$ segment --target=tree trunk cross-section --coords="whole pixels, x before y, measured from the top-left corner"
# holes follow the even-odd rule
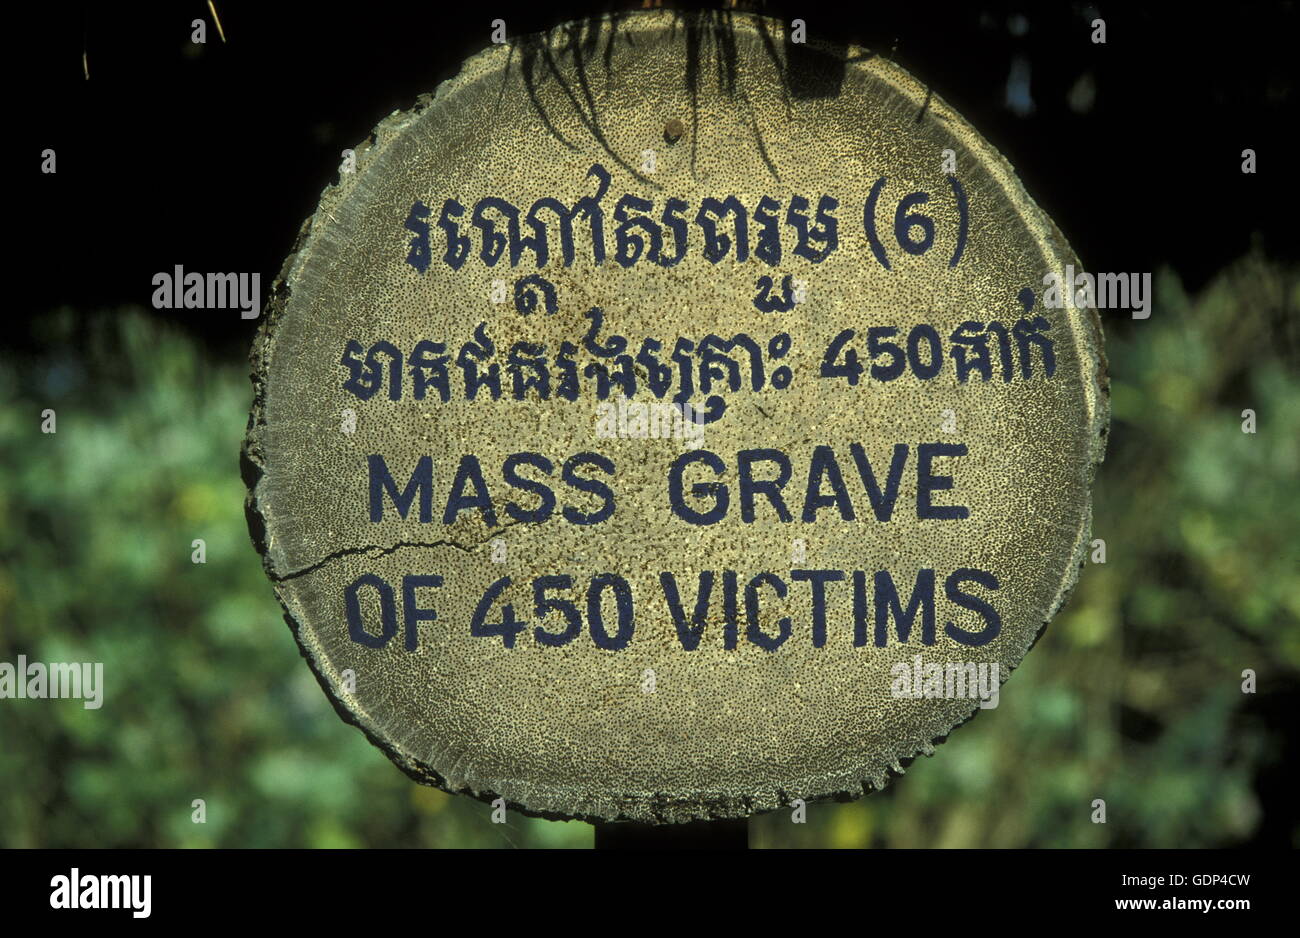
[[[879,789],[981,707],[970,692],[920,693],[935,665],[1004,682],[1070,594],[1090,539],[1090,484],[1104,450],[1108,411],[1100,324],[1094,309],[1047,302],[1044,275],[1083,267],[998,152],[929,88],[883,57],[850,45],[790,42],[785,24],[751,15],[652,11],[585,21],[489,47],[411,110],[385,119],[321,199],[284,266],[252,355],[255,398],[244,450],[250,529],[299,646],[338,711],[416,780],[544,816],[665,823],[727,818]],[[677,400],[700,422],[666,431],[665,406]]]

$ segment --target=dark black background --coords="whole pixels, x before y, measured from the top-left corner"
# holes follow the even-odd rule
[[[642,921],[709,932],[770,932],[774,914],[818,923],[833,915],[866,928],[887,921],[923,934],[931,926],[976,931],[999,919],[1054,925],[1065,918],[1075,927],[1128,920],[1139,927],[1158,923],[1182,935],[1191,921],[1216,934],[1254,933],[1264,915],[1275,922],[1295,909],[1289,889],[1294,881],[1281,853],[1239,852],[1048,850],[737,851],[685,857],[662,853],[574,851],[548,855],[543,869],[532,851],[458,851],[452,856],[393,850],[305,850],[9,851],[0,853],[0,870],[14,897],[4,910],[6,925],[30,922],[36,935],[61,922],[65,930],[117,926],[122,929],[191,927],[197,920],[210,928],[246,930],[252,921],[292,924],[295,933],[330,934],[352,927],[384,933],[419,916],[437,922],[454,915],[500,933],[536,931],[539,924],[606,931]],[[151,918],[137,921],[126,910],[50,910],[50,879],[75,867],[84,875],[151,874]],[[1115,899],[1249,899],[1249,910],[1173,911],[1116,910]],[[1186,875],[1189,884],[1154,888],[1122,884],[1124,876],[1163,876]],[[1247,885],[1193,887],[1189,881],[1196,874],[1249,875]]]
[[[338,3],[217,2],[228,42],[221,43],[204,2],[197,2],[56,4],[25,10],[9,25],[10,52],[29,64],[7,89],[16,144],[9,148],[22,262],[9,270],[10,294],[25,324],[4,331],[4,342],[33,345],[32,320],[62,304],[86,311],[129,303],[150,306],[152,274],[181,263],[188,270],[261,271],[264,296],[323,188],[336,179],[341,150],[362,142],[381,119],[454,75],[463,59],[488,44],[491,19],[505,18],[510,35],[541,30],[582,14],[633,7],[627,3]],[[1091,270],[1151,271],[1170,263],[1193,290],[1255,243],[1274,257],[1295,258],[1294,154],[1285,143],[1295,127],[1298,20],[1294,4],[1153,7],[1127,3],[913,3],[831,5],[799,0],[756,4],[754,10],[785,19],[803,17],[812,35],[852,40],[890,57],[928,83],[1003,152]],[[219,355],[244,356],[256,324],[220,311],[159,311],[200,335]],[[1020,118],[1005,106],[1008,72],[1017,54],[1029,61],[1035,113]],[[1067,106],[1067,91],[1085,71],[1095,76],[1096,104],[1082,115]],[[196,48],[189,39],[193,18],[208,19],[208,43]],[[1249,146],[1258,153],[1258,175],[1240,173],[1241,151]],[[57,150],[58,174],[39,173],[40,151]],[[1106,19],[1107,44],[1090,42],[1092,17]],[[1013,36],[1007,20],[1017,13],[1027,17],[1028,33]],[[1116,316],[1112,328],[1132,327]]]

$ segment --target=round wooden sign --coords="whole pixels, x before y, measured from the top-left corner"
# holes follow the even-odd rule
[[[1102,456],[1108,416],[1101,334],[1095,311],[1046,301],[1045,277],[1079,264],[1055,226],[1025,193],[1007,162],[925,85],[870,50],[806,42],[774,20],[653,11],[594,20],[491,46],[409,112],[392,114],[345,162],[286,262],[252,356],[255,398],[244,454],[251,530],[302,651],[339,711],[417,780],[549,816],[670,822],[749,815],[794,801],[870,792],[979,709],[997,705],[998,689],[1067,597],[1089,541],[1091,477]]]

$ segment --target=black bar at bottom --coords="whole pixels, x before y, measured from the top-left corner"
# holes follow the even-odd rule
[[[595,848],[599,850],[645,850],[666,849],[743,850],[748,848],[748,822],[744,819],[732,820],[700,821],[683,824],[657,825],[634,823],[597,823],[593,825],[595,829]]]

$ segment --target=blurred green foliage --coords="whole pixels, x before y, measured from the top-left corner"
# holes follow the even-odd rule
[[[0,700],[0,846],[484,846],[590,846],[590,826],[521,818],[492,825],[489,806],[414,784],[334,713],[294,645],[247,536],[237,458],[251,393],[244,364],[213,360],[193,339],[136,310],[86,317],[63,309],[39,321],[41,353],[0,363],[0,473],[0,660],[103,661],[110,707],[87,711],[76,701]],[[1294,353],[1300,301],[1296,275],[1252,255],[1191,299],[1171,272],[1159,275],[1153,316],[1108,336],[1114,419],[1108,456],[1096,485],[1094,537],[1106,539],[1107,563],[1086,568],[1074,597],[1003,691],[1000,706],[957,730],[933,758],[918,760],[885,791],[853,803],[811,805],[804,825],[779,812],[750,822],[753,846],[1215,846],[1257,842],[1300,843],[1293,815],[1269,817],[1264,796],[1281,763],[1300,670],[1300,496],[1300,390]],[[1241,694],[1244,668],[1258,672],[1260,695]],[[57,434],[38,432],[43,409],[57,411]],[[1107,824],[1090,822],[1095,798],[1106,799]],[[1241,432],[1244,408],[1257,412],[1258,433]],[[190,562],[194,538],[206,541],[206,564]],[[193,799],[206,801],[206,824],[192,823]]]

